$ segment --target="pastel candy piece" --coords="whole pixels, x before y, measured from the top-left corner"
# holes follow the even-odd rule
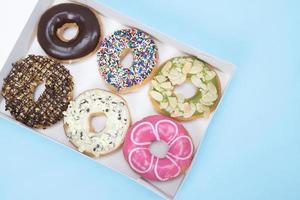
[[[185,128],[177,122],[167,117],[159,115],[151,115],[135,123],[128,131],[125,137],[125,141],[123,147],[123,153],[130,166],[133,170],[144,178],[155,181],[166,181],[175,178],[184,172],[191,164],[193,153],[193,144]],[[161,140],[165,142],[169,145],[168,151],[165,157],[160,158],[152,154],[150,150],[150,145],[155,141],[159,141]]]

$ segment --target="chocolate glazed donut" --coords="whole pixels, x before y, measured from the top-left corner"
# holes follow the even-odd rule
[[[88,55],[95,51],[99,43],[101,35],[101,31],[98,19],[94,12],[88,8],[77,4],[65,3],[54,6],[46,11],[41,17],[38,26],[37,36],[40,44],[44,51],[50,56],[56,59],[64,61],[77,59]],[[65,29],[74,26],[78,28],[77,35],[73,38],[69,40],[64,38],[62,34]]]

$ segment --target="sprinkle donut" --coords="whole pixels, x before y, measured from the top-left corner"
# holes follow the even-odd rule
[[[154,74],[158,56],[157,48],[154,41],[151,36],[146,33],[136,29],[132,28],[128,29],[119,30],[115,32],[110,37],[106,38],[101,42],[100,49],[98,53],[98,63],[101,75],[109,86],[113,91],[123,92],[127,92],[132,90],[142,85],[148,81],[152,76]],[[130,51],[133,56],[133,60],[132,64],[129,68],[121,66],[121,59]]]
[[[64,127],[66,135],[72,144],[77,147],[79,151],[93,157],[97,157],[111,152],[118,148],[123,143],[126,132],[130,125],[130,114],[125,100],[119,96],[110,92],[98,89],[92,89],[81,94],[73,101],[71,101],[67,109],[64,113]],[[93,130],[91,122],[93,116],[105,115],[107,117],[105,128],[98,133]]]
[[[181,121],[186,121],[195,119],[201,117],[208,117],[210,114],[216,107],[219,101],[221,94],[221,90],[220,81],[217,74],[209,64],[195,57],[187,56],[176,57],[169,60],[162,65],[153,79],[149,93],[150,99],[156,110],[163,114]],[[195,94],[191,98],[186,98],[180,93],[175,93],[175,87],[182,84],[187,81],[189,81],[195,86],[196,90]]]
[[[193,153],[193,144],[189,135],[185,128],[177,122],[167,117],[159,115],[151,115],[133,124],[127,132],[123,148],[123,154],[132,169],[144,178],[149,180],[158,181],[166,181],[174,178],[185,172],[185,171],[191,164]],[[169,148],[166,157],[160,158],[152,154],[150,150],[150,146],[152,142],[161,140],[168,144]]]
[[[4,80],[2,90],[2,94],[6,101],[5,109],[9,111],[14,118],[30,127],[37,128],[45,128],[54,124],[63,118],[63,112],[67,109],[68,105],[72,98],[73,86],[73,82],[72,77],[68,70],[64,66],[52,59],[47,57],[35,55],[29,55],[28,57],[18,60],[16,63],[12,64],[12,68],[8,75]],[[37,86],[42,83],[44,83],[45,89],[38,99],[34,101],[34,92]]]

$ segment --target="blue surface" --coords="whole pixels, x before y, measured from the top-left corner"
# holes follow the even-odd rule
[[[104,3],[138,20],[205,51],[235,63],[238,67],[236,74],[220,108],[215,116],[187,182],[178,195],[178,199],[220,199],[224,200],[241,199],[245,200],[262,199],[300,199],[300,133],[299,129],[300,109],[300,82],[298,78],[300,73],[299,41],[300,29],[299,3],[291,1],[254,0],[250,1],[230,0],[218,0],[203,1],[189,0],[179,1],[141,0],[129,1],[105,0]],[[50,199],[160,199],[158,196],[124,177],[43,138],[4,120],[0,120],[1,137],[0,142],[0,199]]]

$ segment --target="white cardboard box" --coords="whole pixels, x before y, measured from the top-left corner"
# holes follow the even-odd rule
[[[66,1],[44,0],[40,0],[36,5],[21,34],[0,73],[0,86],[2,89],[3,80],[7,75],[11,69],[11,64],[29,54],[35,54],[46,55],[39,45],[36,38],[37,26],[40,16],[52,5],[64,2],[72,2],[86,5],[97,11],[102,23],[102,27],[105,38],[110,35],[116,30],[127,27],[134,27],[144,31],[153,36],[158,47],[159,57],[158,65],[170,58],[181,55],[194,55],[213,66],[220,77],[223,95],[231,79],[235,69],[234,65],[195,49],[179,42],[159,32],[137,22],[107,7],[100,3],[93,0],[72,0]],[[121,149],[111,154],[98,158],[89,158],[120,173],[143,185],[147,188],[167,199],[173,199],[183,183],[192,166],[182,175],[173,180],[165,182],[154,182],[143,179],[131,169],[125,160]],[[74,80],[74,98],[84,91],[93,88],[98,88],[107,89],[105,83],[99,74],[96,59],[96,54],[72,64],[65,64],[73,76]],[[156,113],[152,106],[147,94],[149,87],[149,83],[131,93],[122,95],[127,100],[132,117],[133,122],[139,120],[148,115]],[[45,137],[59,144],[63,144],[68,148],[74,149],[74,151],[83,155],[74,148],[68,141],[63,129],[62,120],[53,126],[43,130],[29,128],[18,122],[5,110],[5,100],[0,95],[0,116],[13,121],[19,125],[32,130],[36,133]],[[183,124],[189,132],[192,138],[195,148],[195,156],[197,155],[201,143],[204,137],[207,128],[216,110],[209,118],[199,119],[189,122],[184,122]],[[141,99],[141,103],[137,103],[137,99]]]

